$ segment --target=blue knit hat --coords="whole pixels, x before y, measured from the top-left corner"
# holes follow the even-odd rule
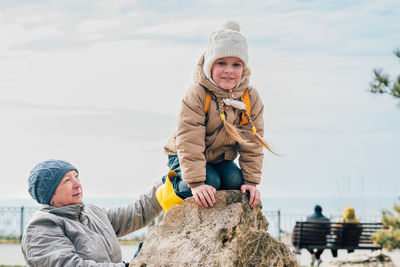
[[[40,163],[35,166],[30,173],[28,181],[29,183],[29,192],[32,197],[36,201],[41,204],[50,204],[50,202],[58,185],[66,173],[72,170],[78,171],[75,167],[66,161],[51,159]]]

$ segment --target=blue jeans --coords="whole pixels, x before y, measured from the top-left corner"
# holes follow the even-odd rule
[[[214,164],[206,163],[206,177],[205,184],[213,186],[217,190],[225,190],[234,189],[239,190],[243,183],[243,179],[241,169],[232,161],[226,160],[222,162]],[[174,171],[179,175],[171,180],[175,192],[180,198],[184,199],[192,196],[191,190],[187,184],[182,180],[181,171],[178,156],[174,155],[168,155],[168,164],[169,169]]]

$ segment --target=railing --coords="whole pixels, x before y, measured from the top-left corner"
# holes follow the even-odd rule
[[[281,214],[280,210],[272,211],[264,210],[263,213],[266,218],[268,222],[268,231],[270,234],[270,235],[279,240],[281,240]]]
[[[40,208],[36,207],[26,207],[22,206],[20,207],[0,207],[0,237],[5,238],[21,238],[24,230],[30,219],[33,215]]]
[[[23,207],[0,207],[0,238],[11,238],[15,239],[17,238],[21,239],[26,226],[33,215],[40,207]],[[290,235],[297,221],[305,221],[307,216],[299,214],[281,214],[281,210],[264,210],[263,213],[269,223],[268,228],[270,235],[279,240],[281,240],[283,234]],[[149,227],[144,228],[146,229],[142,229],[126,236],[123,239],[127,240],[132,239],[136,239],[139,237],[144,237]],[[363,222],[381,222],[381,216],[363,216],[359,218]],[[338,221],[341,216],[329,216],[331,221]],[[162,219],[158,217],[150,226]]]

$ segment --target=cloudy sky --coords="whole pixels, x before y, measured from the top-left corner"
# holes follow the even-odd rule
[[[80,171],[86,197],[136,197],[166,172],[166,157],[163,153],[163,145],[174,130],[181,99],[191,82],[194,69],[207,44],[210,33],[229,20],[237,21],[248,41],[252,84],[258,89],[265,105],[265,137],[282,156],[278,157],[266,153],[260,189],[263,197],[398,196],[400,191],[399,159],[400,155],[400,102],[388,96],[373,95],[367,92],[373,68],[380,67],[393,76],[400,74],[400,63],[392,51],[400,46],[399,0],[365,1],[300,1],[293,0],[271,1],[227,1],[223,0],[181,1],[97,1],[67,0],[63,1],[1,0],[0,6],[0,132],[1,198],[27,197],[27,175],[36,163],[49,158],[65,159],[77,166]]]

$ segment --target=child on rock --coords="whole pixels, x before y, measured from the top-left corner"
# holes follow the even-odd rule
[[[163,179],[165,184],[157,190],[157,197],[165,212],[173,205],[182,203],[182,200],[193,195],[198,204],[206,207],[215,205],[215,191],[219,190],[240,189],[244,194],[247,190],[250,195],[249,205],[254,208],[260,201],[260,193],[256,187],[260,182],[263,159],[263,146],[274,153],[262,138],[263,132],[263,103],[255,88],[249,86],[250,71],[247,65],[248,60],[247,43],[245,37],[241,34],[239,25],[234,22],[228,22],[223,28],[212,33],[209,41],[207,50],[200,59],[195,74],[194,82],[183,99],[178,119],[178,129],[163,148],[168,155],[169,174]],[[240,168],[234,162],[238,155]]]

